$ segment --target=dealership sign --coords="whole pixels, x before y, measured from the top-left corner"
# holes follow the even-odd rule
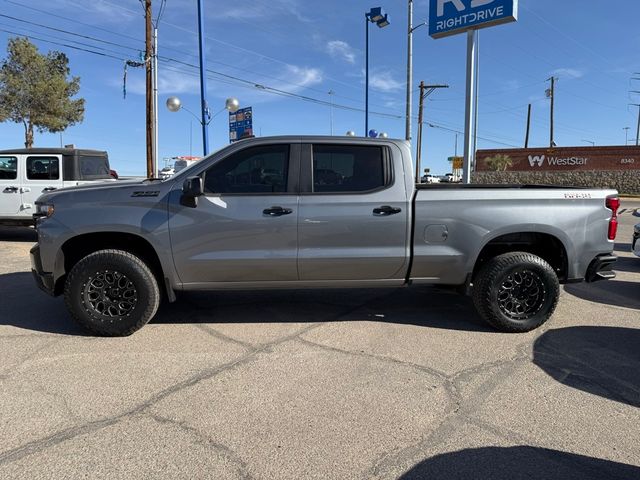
[[[490,150],[478,150],[476,154],[476,171],[491,171],[492,159],[499,156],[503,159],[507,156],[510,161],[505,167],[506,171],[523,172],[548,171],[587,171],[640,170],[640,147],[630,146],[626,147],[612,146],[605,147],[562,147],[551,149],[512,149]]]
[[[434,38],[439,38],[456,34],[471,29],[478,29],[500,24],[516,21],[518,10],[518,0],[430,0],[429,27],[429,35]]]

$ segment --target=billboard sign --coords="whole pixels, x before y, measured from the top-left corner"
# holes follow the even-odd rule
[[[229,112],[229,138],[231,143],[244,138],[253,137],[252,111],[252,107],[247,107],[238,110],[233,113]]]
[[[435,39],[460,33],[470,29],[478,29],[500,24],[516,21],[518,10],[518,0],[430,0],[429,25],[429,35]]]
[[[559,147],[552,149],[544,148],[487,150],[479,150],[476,154],[476,171],[492,171],[492,159],[498,156],[503,160],[509,159],[504,166],[504,171],[523,172],[564,171],[599,171],[640,170],[640,147],[632,146],[609,146],[605,147]]]

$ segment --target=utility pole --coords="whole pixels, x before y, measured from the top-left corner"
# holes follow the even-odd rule
[[[530,127],[531,115],[531,111],[532,105],[528,104],[527,122],[526,127],[525,143],[524,148],[528,148],[529,141]]]
[[[628,132],[630,128],[630,127],[626,126],[628,127],[623,127],[623,130],[625,130],[625,146],[628,145]]]
[[[153,55],[152,59],[153,79],[153,109],[154,113],[153,122],[153,133],[154,137],[153,152],[153,177],[158,178],[159,174],[159,165],[158,161],[159,143],[158,118],[158,30],[156,25],[153,31]]]
[[[425,85],[423,80],[418,87],[420,88],[419,97],[418,130],[417,139],[416,164],[415,179],[416,183],[420,183],[421,152],[422,150],[422,141],[424,110],[424,100],[437,89],[442,88],[449,88],[449,85]]]
[[[146,28],[145,43],[146,47],[145,56],[146,82],[146,161],[147,177],[151,178],[153,176],[154,154],[154,135],[153,122],[154,116],[153,83],[152,58],[153,54],[152,39],[153,28],[152,27],[152,4],[151,0],[145,0],[145,24]]]
[[[637,126],[636,137],[635,142],[636,140],[636,146],[640,145],[640,104],[630,104],[630,105],[638,107],[638,119]]]
[[[556,78],[552,76],[547,80],[551,82],[550,89],[547,90],[547,97],[550,98],[550,148],[553,148],[555,146],[554,139],[554,110],[555,88],[555,84]]]

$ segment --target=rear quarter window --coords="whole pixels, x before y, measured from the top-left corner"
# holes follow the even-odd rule
[[[104,156],[79,156],[79,169],[80,179],[84,180],[103,179],[109,179],[111,178],[108,157]]]

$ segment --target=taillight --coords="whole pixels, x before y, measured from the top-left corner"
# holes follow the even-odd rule
[[[606,197],[606,207],[612,211],[612,216],[609,222],[608,231],[608,240],[615,240],[617,232],[618,225],[617,216],[617,212],[620,206],[620,201],[618,197],[612,196],[614,197]]]

